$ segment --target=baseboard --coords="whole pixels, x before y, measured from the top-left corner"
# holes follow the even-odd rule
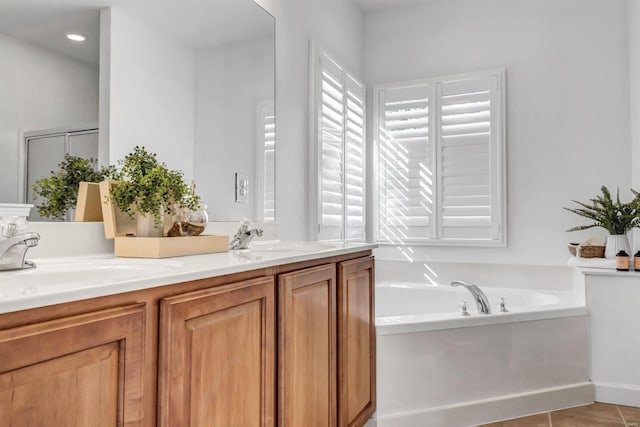
[[[375,417],[377,427],[414,427],[418,426],[441,427],[461,427],[493,422],[514,418],[560,409],[587,404],[594,402],[594,388],[592,383],[585,382],[565,386],[538,390],[531,392],[507,395],[494,398],[460,403],[432,408],[422,411],[415,411]]]
[[[640,406],[640,386],[627,384],[598,382],[594,382],[596,401],[606,403],[616,404],[630,406]]]

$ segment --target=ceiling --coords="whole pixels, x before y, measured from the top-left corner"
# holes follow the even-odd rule
[[[371,12],[387,9],[390,9],[405,6],[421,3],[426,3],[434,0],[353,0],[361,10],[366,13]]]
[[[152,2],[148,0],[0,0],[0,32],[66,55],[97,67],[99,59],[99,9],[106,7],[114,7],[148,25],[158,28],[187,45],[196,48],[227,43],[236,40],[265,36],[273,37],[274,19],[252,0],[156,0]],[[65,36],[69,32],[79,32],[87,37],[87,41],[81,44],[68,42]]]
[[[273,36],[275,26],[274,18],[252,0],[153,0],[154,7],[150,8],[148,0],[103,0],[112,3],[119,3],[118,8],[122,11],[152,26],[163,29],[177,39],[190,46],[197,48],[228,43],[234,41],[258,37],[266,35]]]
[[[36,6],[31,0],[0,0],[0,33],[25,41],[70,57],[97,67],[99,58],[99,10],[95,7],[77,6],[51,2]],[[88,39],[83,43],[73,43],[67,40],[65,34],[70,32],[83,34]]]

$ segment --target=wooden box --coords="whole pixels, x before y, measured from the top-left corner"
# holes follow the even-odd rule
[[[219,235],[207,235],[180,237],[135,237],[135,221],[117,208],[114,204],[110,203],[107,197],[112,186],[117,185],[115,181],[104,181],[99,184],[100,196],[102,202],[102,213],[104,221],[105,238],[114,240],[114,255],[121,257],[152,258],[161,258],[211,253],[224,252],[228,251],[229,236]],[[171,226],[169,218],[165,216],[165,234]]]
[[[116,256],[125,257],[148,258],[162,258],[200,254],[222,252],[228,251],[228,236],[210,235],[201,235],[197,236],[177,237],[154,237],[116,236],[114,244],[114,252]]]
[[[103,214],[99,183],[81,182],[79,186],[76,206],[75,217],[75,222],[103,222]]]

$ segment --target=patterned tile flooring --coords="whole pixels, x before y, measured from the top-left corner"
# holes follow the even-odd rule
[[[482,425],[481,427],[640,427],[640,408],[600,403],[597,402],[593,404],[541,414],[505,421]]]

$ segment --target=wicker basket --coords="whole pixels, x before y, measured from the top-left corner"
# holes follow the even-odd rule
[[[605,250],[605,246],[586,245],[582,246],[579,246],[577,252],[578,256],[582,258],[604,258]]]

